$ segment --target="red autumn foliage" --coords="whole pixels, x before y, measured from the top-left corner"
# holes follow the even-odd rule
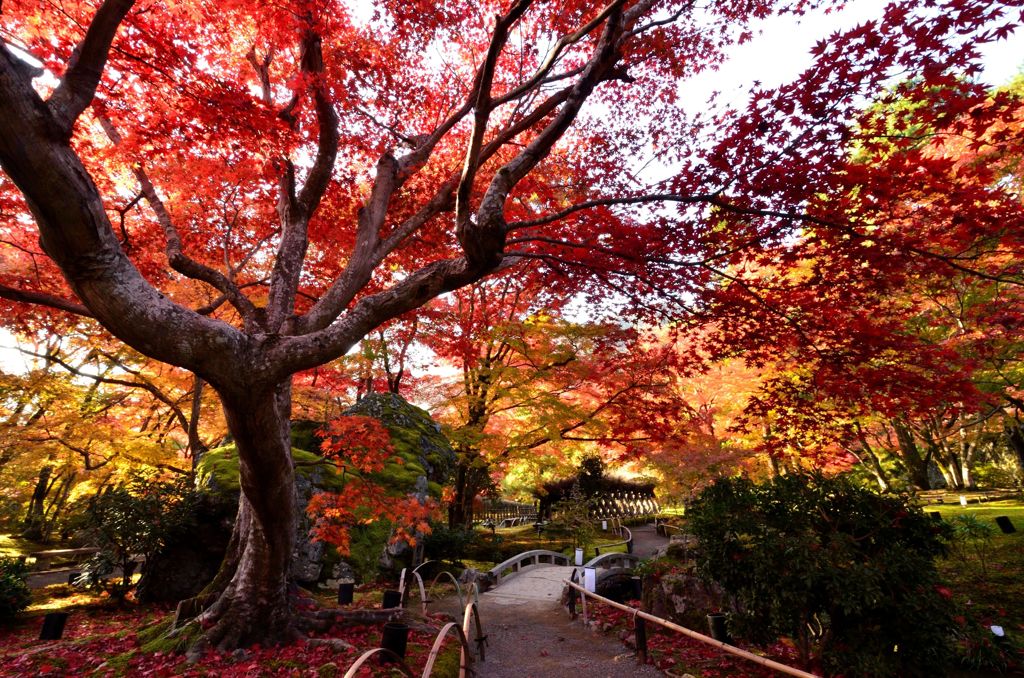
[[[835,376],[855,360],[865,384],[907,380],[894,402],[921,388],[914,362],[878,365],[890,351],[914,349],[885,314],[869,313],[901,279],[963,270],[990,276],[1004,250],[1011,275],[1020,261],[1020,202],[985,170],[902,148],[886,156],[888,133],[860,114],[864,101],[882,97],[897,76],[909,79],[894,92],[924,104],[909,115],[976,140],[1007,109],[1001,101],[986,109],[984,88],[975,83],[980,47],[1015,29],[1020,6],[1015,0],[902,0],[884,9],[885,15],[819,42],[813,65],[794,82],[772,90],[755,85],[743,110],[715,104],[688,107],[681,82],[718,66],[731,46],[749,40],[757,19],[843,4],[834,0],[757,0],[698,4],[677,0],[457,0],[446,2],[299,0],[295,3],[96,0],[5,2],[0,60],[0,199],[3,318],[19,330],[67,324],[66,312],[91,317],[119,340],[155,359],[193,371],[218,391],[239,453],[242,491],[236,541],[247,555],[226,560],[225,589],[203,619],[218,618],[208,638],[226,649],[245,639],[285,637],[294,629],[284,596],[297,519],[288,440],[292,377],[338,358],[375,329],[449,292],[505,270],[541,279],[555,296],[575,297],[621,321],[678,322],[681,316],[716,320],[729,343],[753,357],[784,353],[798,365],[815,361],[814,387],[842,397]],[[850,161],[854,141],[884,170],[873,175]],[[956,365],[946,347],[922,351],[924,366]],[[648,177],[637,170],[648,160],[668,169],[667,177]],[[992,131],[991,144],[1016,144],[1009,127]],[[825,263],[794,277],[816,248]],[[782,268],[778,280],[758,277],[775,265]],[[980,245],[986,256],[963,262]]]
[[[436,509],[436,503],[429,499],[421,503],[416,497],[393,497],[370,475],[382,471],[389,459],[401,464],[402,458],[395,455],[389,432],[377,419],[365,416],[343,416],[333,420],[318,433],[323,439],[321,448],[328,460],[334,464],[345,484],[340,493],[325,491],[313,495],[306,509],[307,513],[314,521],[311,531],[314,538],[333,544],[341,555],[349,555],[350,531],[353,526],[385,519],[394,524],[393,541],[404,540],[412,546],[416,544],[417,534],[430,534],[430,527],[427,521]]]

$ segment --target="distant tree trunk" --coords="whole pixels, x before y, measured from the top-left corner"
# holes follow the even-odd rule
[[[478,451],[461,449],[458,452],[458,459],[453,486],[453,498],[448,510],[448,523],[450,528],[465,527],[471,526],[475,518],[474,501],[488,487],[489,474],[482,458]]]
[[[900,452],[900,456],[907,470],[911,483],[920,489],[927,490],[932,487],[928,476],[928,464],[931,458],[930,452],[922,457],[913,433],[904,421],[892,420],[892,425],[896,433]]]
[[[40,470],[23,523],[23,530],[21,534],[23,538],[35,541],[45,541],[45,501],[57,479],[61,476],[52,477],[54,469],[52,465],[46,464]]]
[[[1024,485],[1024,430],[1019,422],[1012,420],[1007,420],[1004,426],[1004,432],[1009,448],[1013,452],[1017,465],[1017,479],[1018,485]]]
[[[966,486],[962,473],[963,465],[958,447],[953,447],[944,442],[932,440],[928,442],[933,450],[933,456],[938,463],[939,470],[942,474],[949,490],[964,490]]]
[[[467,488],[467,481],[468,469],[466,464],[459,462],[457,466],[453,486],[453,497],[448,509],[448,526],[453,529],[472,523],[472,500],[468,497]]]
[[[69,498],[77,473],[73,471],[69,471],[60,475],[59,484],[55,492],[51,492],[52,498],[50,503],[44,512],[42,526],[44,541],[49,541]]]
[[[941,475],[947,489],[952,490],[956,490],[960,489],[960,481],[954,470],[956,468],[955,464],[951,464],[940,454],[934,456],[937,462],[936,467]]]
[[[199,375],[194,375],[190,415],[188,422],[188,448],[191,459],[193,472],[195,472],[199,463],[208,449],[199,436],[199,425],[201,413],[202,394],[205,382]]]
[[[867,459],[867,461],[851,449],[851,453],[855,455],[860,463],[866,467],[874,476],[880,488],[883,493],[888,492],[892,488],[890,482],[878,456],[869,442],[866,435],[858,423],[856,428],[857,432],[858,440],[861,444],[861,451]]]

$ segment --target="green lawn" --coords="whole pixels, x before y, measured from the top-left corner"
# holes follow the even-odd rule
[[[923,507],[925,511],[939,511],[946,520],[956,515],[972,515],[980,519],[993,520],[997,516],[1003,515],[1008,516],[1019,532],[1024,531],[1024,503],[1015,499],[1004,499],[996,501],[981,503],[969,503],[966,508],[957,503],[929,504]]]
[[[983,503],[969,503],[966,508],[959,504],[956,496],[950,496],[941,504],[930,504],[923,507],[925,511],[938,511],[947,522],[958,516],[971,516],[992,527],[991,541],[979,545],[980,554],[972,551],[966,558],[959,558],[954,555],[939,560],[939,568],[951,585],[955,598],[981,623],[987,626],[994,624],[1000,625],[1018,638],[1024,636],[1024,541],[1024,503],[1017,499],[1005,499]],[[994,517],[1002,515],[1008,516],[1018,532],[1006,535],[995,525]],[[982,568],[982,557],[986,564]]]

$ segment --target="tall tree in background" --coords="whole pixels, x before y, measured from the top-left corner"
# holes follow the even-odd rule
[[[451,527],[472,524],[474,500],[493,487],[494,476],[510,466],[527,462],[527,457],[548,456],[556,444],[565,466],[576,466],[571,454],[582,446],[610,448],[634,443],[640,422],[653,413],[636,405],[640,393],[658,390],[658,373],[666,367],[656,351],[642,352],[636,332],[610,324],[574,323],[562,317],[560,307],[566,302],[549,298],[538,281],[508,273],[467,287],[431,304],[428,313],[433,329],[424,333],[423,342],[459,375],[440,387],[441,399],[435,408],[441,421],[447,423],[458,455],[451,499],[448,504]]]
[[[991,435],[985,423],[1012,413],[1020,384],[1020,326],[1024,305],[1024,249],[1020,170],[1024,108],[1018,87],[993,91],[964,79],[925,83],[915,78],[895,86],[861,116],[848,161],[820,183],[821,192],[798,218],[805,224],[795,241],[735,253],[726,284],[716,291],[715,344],[719,353],[740,352],[753,364],[773,365],[777,375],[767,380],[748,407],[751,419],[783,421],[771,433],[776,455],[814,440],[848,441],[849,451],[862,455],[884,488],[887,483],[875,458],[879,441],[902,461],[913,484],[928,489],[928,465],[935,463],[951,489],[971,486],[971,467]]]
[[[0,470],[7,502],[20,503],[30,491],[24,522],[24,536],[41,541],[48,539],[73,491],[96,490],[133,468],[159,469],[177,474],[189,474],[210,444],[224,437],[223,422],[211,397],[205,399],[201,381],[184,371],[141,356],[115,341],[108,344],[95,339],[86,347],[82,336],[52,336],[39,345],[21,344],[20,350],[30,368],[15,374],[0,373]]]
[[[382,323],[501,269],[544,263],[554,292],[600,302],[614,289],[628,318],[686,312],[712,282],[733,281],[744,252],[787,243],[844,162],[855,110],[897,71],[917,75],[922,95],[935,83],[973,95],[959,79],[973,67],[977,45],[1010,31],[1003,4],[979,0],[951,0],[918,16],[916,1],[895,5],[884,19],[820,43],[817,65],[779,92],[755,91],[744,114],[719,108],[690,115],[681,107],[679,81],[718,64],[727,45],[746,39],[749,21],[776,12],[800,12],[815,2],[758,0],[702,6],[673,0],[613,0],[608,4],[530,0],[438,3],[379,0],[368,18],[338,1],[200,3],[185,1],[84,0],[56,5],[19,0],[4,2],[0,78],[0,154],[6,266],[0,294],[18,304],[39,304],[92,318],[140,353],[196,373],[217,391],[238,450],[242,491],[232,544],[199,619],[201,641],[225,648],[293,637],[297,619],[287,597],[288,566],[295,537],[296,509],[288,433],[292,375],[334,360]],[[848,216],[875,206],[850,200],[828,215],[810,215],[841,239]],[[631,171],[653,152],[674,174],[665,182],[645,186]],[[652,213],[647,204],[677,205]],[[930,113],[946,114],[942,101]]]

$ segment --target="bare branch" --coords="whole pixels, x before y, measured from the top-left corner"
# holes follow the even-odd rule
[[[709,203],[716,199],[719,194],[704,194],[686,195],[666,193],[613,198],[602,198],[585,201],[548,215],[534,219],[508,223],[508,231],[539,226],[558,221],[576,212],[604,206],[642,204],[655,202],[700,203]]]
[[[493,109],[491,91],[497,60],[507,40],[510,29],[531,4],[532,0],[520,0],[513,5],[506,17],[498,16],[485,59],[475,83],[474,121],[465,158],[463,171],[456,196],[456,225],[461,231],[463,223],[469,220],[469,200],[473,183],[480,160],[480,154],[488,120]]]
[[[603,8],[598,15],[571,34],[562,36],[548,52],[543,63],[539,67],[531,78],[498,99],[494,104],[501,105],[519,97],[543,83],[578,74],[582,69],[575,70],[568,74],[563,74],[554,78],[547,78],[548,74],[557,63],[559,58],[566,48],[578,42],[593,31],[607,19],[612,10],[621,4],[621,2],[613,2]]]
[[[26,355],[40,359],[59,366],[71,374],[80,377],[85,377],[95,382],[141,389],[149,393],[157,400],[169,407],[173,415],[184,430],[188,431],[188,422],[177,403],[168,396],[160,389],[138,372],[127,367],[120,361],[105,353],[102,354],[110,360],[120,368],[136,377],[136,381],[89,373],[85,372],[50,352],[41,354],[19,346],[18,351]]]
[[[302,39],[301,72],[312,75],[316,115],[319,129],[316,158],[303,186],[296,197],[294,193],[294,170],[289,162],[280,198],[280,208],[282,235],[272,275],[268,305],[267,327],[270,331],[277,332],[294,311],[296,294],[308,245],[308,223],[320,203],[329,184],[338,150],[339,138],[339,120],[322,77],[324,69],[321,39],[311,28],[304,31]]]
[[[19,302],[42,305],[75,314],[84,317],[93,318],[93,313],[83,305],[50,294],[13,288],[6,285],[0,284],[0,297]]]
[[[162,200],[157,193],[144,168],[136,164],[133,168],[133,173],[141,187],[141,191],[154,212],[166,238],[166,252],[170,266],[176,271],[188,277],[208,284],[222,293],[248,323],[254,320],[256,313],[254,305],[229,278],[220,272],[205,265],[184,254],[180,236]],[[101,113],[97,117],[109,139],[116,145],[121,144],[122,138],[109,117]]]
[[[575,84],[558,114],[516,157],[496,172],[481,201],[475,224],[469,221],[459,225],[458,239],[471,266],[486,269],[500,263],[506,232],[504,213],[505,203],[513,187],[543,159],[574,121],[584,103],[598,84],[609,76],[617,59],[617,43],[621,28],[621,3],[617,0],[608,13],[604,30],[583,74]]]

